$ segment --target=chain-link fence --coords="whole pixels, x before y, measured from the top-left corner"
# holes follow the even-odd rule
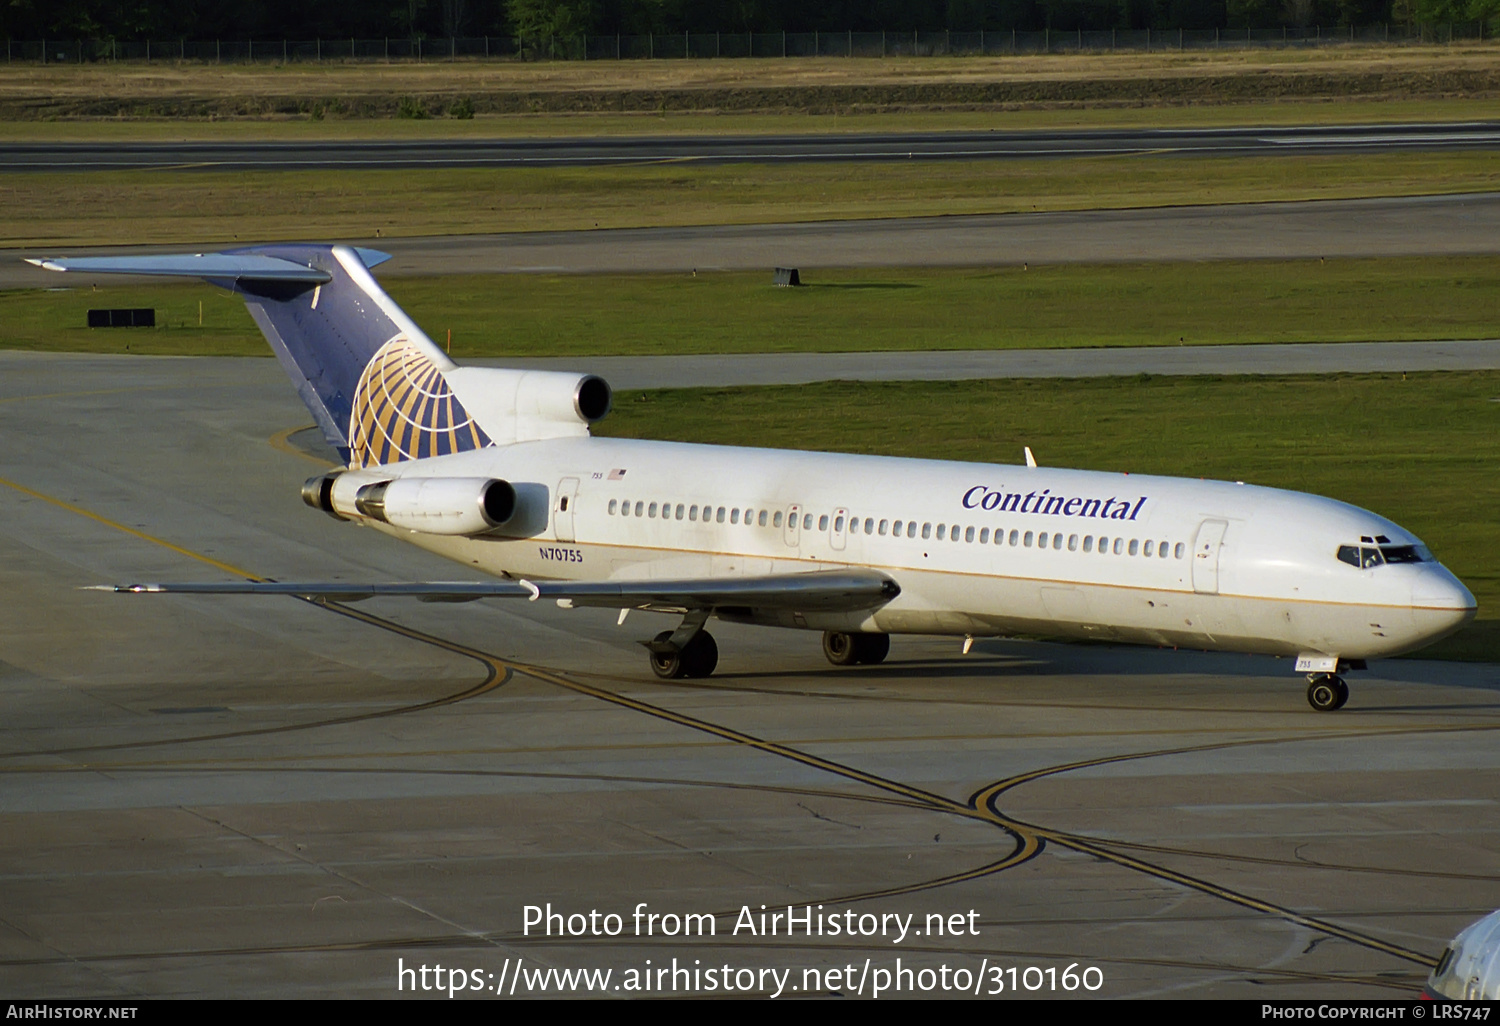
[[[1329,28],[1121,30],[925,32],[701,33],[526,38],[499,36],[412,39],[222,40],[6,40],[5,56],[8,62],[63,63],[126,61],[265,62],[523,60],[623,60],[745,58],[993,56],[1079,52],[1200,50],[1382,44],[1418,45],[1491,40],[1494,28],[1483,21],[1432,25],[1383,24]]]

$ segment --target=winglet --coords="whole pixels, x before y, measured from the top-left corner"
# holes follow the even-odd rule
[[[524,579],[522,579],[516,582],[530,593],[529,601],[536,601],[541,596],[541,589],[533,583]]]
[[[1037,468],[1038,465],[1032,451],[1029,446],[1025,446],[1024,451],[1026,466],[1029,468]]]

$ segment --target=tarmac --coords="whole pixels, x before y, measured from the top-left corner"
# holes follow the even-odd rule
[[[721,669],[704,682],[658,682],[638,645],[667,619],[517,603],[313,605],[294,599],[114,595],[81,587],[139,579],[452,579],[463,572],[392,540],[307,510],[297,488],[324,463],[302,430],[309,418],[273,361],[3,355],[0,372],[0,758],[0,991],[14,997],[445,997],[456,981],[507,997],[560,992],[548,970],[609,970],[596,995],[767,993],[790,995],[947,995],[1410,999],[1453,934],[1500,904],[1500,666],[1393,659],[1351,676],[1351,703],[1335,715],[1312,712],[1288,660],[1114,647],[981,640],[967,657],[954,639],[896,638],[886,664],[850,670],[828,666],[815,635],[714,624]],[[761,907],[815,916],[822,933],[760,932]]]

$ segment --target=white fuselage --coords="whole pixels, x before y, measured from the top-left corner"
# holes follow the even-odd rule
[[[493,575],[545,579],[677,579],[761,575],[848,566],[879,569],[900,583],[900,596],[874,611],[862,613],[766,613],[720,608],[720,618],[820,630],[986,635],[1026,634],[1290,655],[1316,653],[1353,659],[1401,653],[1455,630],[1474,615],[1475,599],[1410,533],[1371,512],[1318,496],[1234,483],[1087,471],[582,437],[517,443],[365,470],[361,475],[495,477],[515,484],[525,513],[505,531],[477,537],[448,537],[375,525],[388,533]],[[1374,546],[1417,547],[1424,560],[1362,568],[1336,558],[1340,546]]]

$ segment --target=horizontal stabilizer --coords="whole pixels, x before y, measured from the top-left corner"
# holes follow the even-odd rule
[[[378,583],[237,581],[214,583],[167,583],[97,586],[99,590],[129,593],[294,595],[299,597],[351,601],[378,596],[454,602],[493,597],[564,600],[575,606],[677,610],[737,607],[795,610],[862,610],[884,604],[901,593],[898,584],[882,573],[862,570],[830,570],[758,577],[703,579],[579,582],[575,581],[413,582]]]

